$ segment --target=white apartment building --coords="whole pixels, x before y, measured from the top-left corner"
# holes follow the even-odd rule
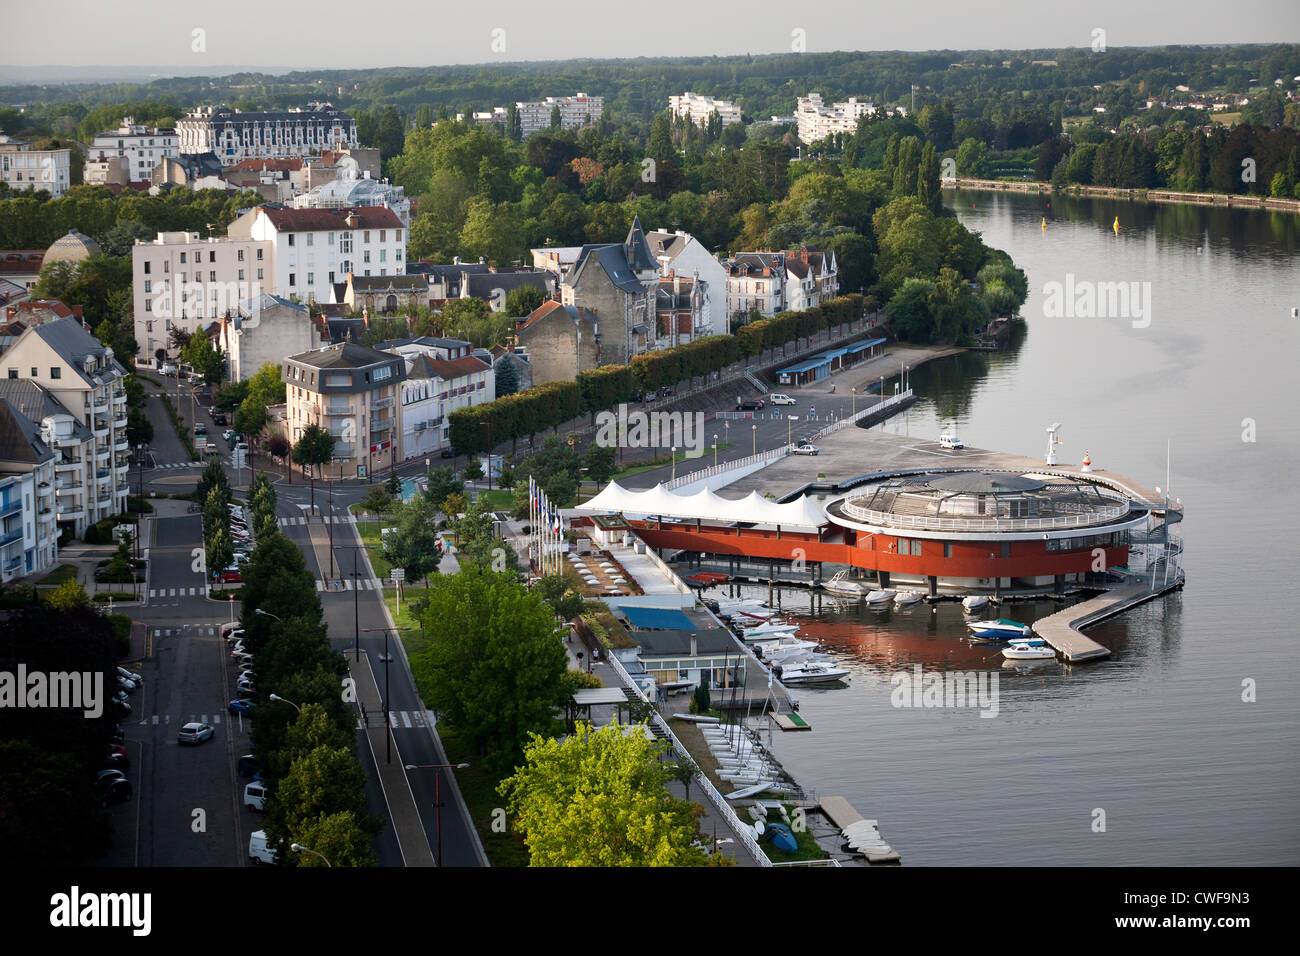
[[[64,148],[43,150],[33,149],[31,143],[0,134],[0,180],[16,190],[47,190],[53,199],[62,196],[70,186],[70,148]]]
[[[267,293],[241,303],[237,311],[230,316],[221,318],[216,343],[226,357],[230,382],[239,382],[252,378],[267,362],[278,367],[284,356],[308,351],[319,343],[307,307]]]
[[[730,101],[699,95],[688,91],[683,94],[670,96],[670,109],[675,116],[688,117],[696,126],[704,126],[709,120],[712,113],[717,112],[723,126],[742,122],[741,109]]]
[[[319,156],[322,152],[358,146],[356,123],[353,118],[327,104],[315,103],[304,109],[293,109],[286,112],[243,112],[222,106],[201,106],[177,122],[179,152],[188,154],[215,153],[224,167],[253,158],[281,158]]]
[[[174,158],[179,155],[179,139],[175,129],[150,128],[135,122],[133,117],[126,116],[117,130],[97,133],[89,149],[88,162],[104,162],[117,158],[126,159],[126,173],[130,182],[149,182],[154,168],[166,158]]]
[[[704,301],[700,311],[700,327],[692,331],[695,336],[722,334],[728,331],[727,318],[728,308],[727,304],[728,270],[698,240],[688,233],[679,230],[671,231],[660,229],[645,233],[651,254],[659,264],[661,276],[677,275],[687,278],[693,277],[699,280]]]
[[[851,97],[847,101],[826,105],[819,93],[814,92],[805,97],[798,97],[795,113],[800,141],[806,144],[816,143],[835,133],[856,131],[858,120],[875,112],[875,108],[871,102]]]
[[[405,276],[406,230],[400,218],[387,206],[300,209],[260,206],[244,214],[229,227],[228,234],[232,240],[270,243],[271,284],[261,290],[299,302],[330,302],[334,283],[345,281],[349,272],[359,276]]]
[[[126,436],[127,416],[124,369],[114,358],[112,349],[101,344],[74,319],[63,318],[29,328],[3,355],[4,378],[0,380],[0,395],[32,422],[41,424],[42,441],[57,454],[53,462],[56,522],[82,537],[87,525],[126,511],[130,447]]]
[[[165,232],[150,241],[138,240],[132,249],[133,275],[134,337],[140,347],[137,364],[157,367],[159,350],[170,351],[173,327],[191,334],[229,312],[233,314],[240,303],[275,289],[274,243],[268,240],[234,239],[223,237],[202,238],[199,233]]]
[[[602,96],[590,96],[583,92],[579,92],[572,96],[546,98],[542,101],[516,102],[522,136],[526,138],[537,132],[550,128],[552,110],[558,106],[560,113],[560,124],[562,129],[575,129],[598,121],[603,113],[604,105]]]
[[[747,314],[756,309],[766,318],[786,310],[785,289],[785,279],[786,271],[784,257],[780,253],[762,252],[739,253],[735,258],[722,263],[728,274],[727,283],[727,320],[739,313]]]
[[[0,581],[7,582],[21,576],[46,571],[54,565],[57,557],[57,529],[55,521],[54,452],[43,439],[40,425],[33,422],[5,399],[0,398]]]
[[[382,344],[383,350],[402,356],[406,363],[406,379],[401,384],[400,419],[401,423],[399,461],[431,456],[449,444],[447,415],[459,408],[491,402],[495,399],[495,373],[491,362],[475,354],[470,343],[462,340],[423,337]]]

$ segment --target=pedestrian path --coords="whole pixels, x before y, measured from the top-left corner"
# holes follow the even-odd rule
[[[298,525],[317,524],[356,525],[355,517],[350,515],[344,516],[336,515],[330,516],[308,517],[304,516],[282,517],[278,519],[279,526],[286,527]]]
[[[417,710],[415,711],[389,711],[389,718],[393,730],[431,727],[436,725],[436,718],[432,710]],[[358,717],[357,729],[365,729],[365,723]]]
[[[337,587],[331,587],[328,581],[321,579],[317,579],[316,588],[318,592],[336,591],[340,590],[345,591],[361,590],[370,591],[382,591],[383,587],[382,583],[379,579],[361,578],[354,583],[353,578],[336,579]]]
[[[178,726],[190,722],[206,724],[215,727],[219,726],[223,721],[223,715],[219,712],[212,714],[201,714],[177,715]],[[141,726],[166,726],[170,724],[170,714],[154,714],[147,717],[143,716],[137,723]]]

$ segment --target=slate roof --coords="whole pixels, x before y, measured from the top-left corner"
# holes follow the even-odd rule
[[[643,294],[647,291],[630,267],[627,256],[627,249],[621,244],[602,244],[600,245],[584,245],[575,264],[564,277],[564,284],[568,286],[577,286],[596,269],[602,269],[617,288],[629,294]]]
[[[391,290],[409,292],[428,292],[428,283],[425,275],[358,276],[354,274],[350,280],[354,292],[373,293]]]
[[[469,375],[489,370],[491,365],[474,356],[468,356],[453,360],[441,359],[421,354],[412,358],[412,363],[407,375],[407,379],[428,378],[439,378],[449,381]]]
[[[108,350],[73,318],[60,318],[32,327],[28,333],[38,336],[68,363],[85,382],[93,386],[103,384],[105,378],[97,374],[87,374],[83,367],[87,356],[102,357]],[[113,359],[110,368],[119,375],[126,376],[126,371],[117,360]]]
[[[391,363],[397,356],[364,346],[349,342],[341,345],[337,345],[289,356],[289,360],[299,364],[319,369],[336,368],[364,368],[380,364]]]
[[[550,294],[554,275],[545,270],[524,271],[469,273],[463,276],[460,296],[487,299],[491,299],[496,289],[500,289],[507,293],[522,287],[532,287],[546,295]]]
[[[54,451],[42,440],[40,426],[34,423],[5,398],[0,397],[0,460],[20,462],[37,465],[54,458]]]
[[[638,216],[634,216],[634,220],[624,244],[626,251],[626,258],[634,271],[657,271],[658,263],[651,251]]]
[[[11,405],[25,418],[34,424],[42,422],[49,415],[65,415],[71,417],[74,423],[74,433],[79,441],[89,441],[93,436],[89,428],[85,425],[51,394],[30,379],[0,379],[0,397]]]

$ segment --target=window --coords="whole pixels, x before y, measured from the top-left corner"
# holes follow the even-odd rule
[[[306,245],[311,248],[314,244],[314,233],[306,233]]]
[[[147,260],[143,262],[143,270],[145,275],[151,274],[151,262]]]
[[[245,270],[239,268],[238,273],[238,281],[244,281],[245,277]]]
[[[152,285],[151,280],[145,280],[144,285],[144,292],[149,294],[152,290]]]
[[[288,279],[288,283],[291,288],[296,285],[296,273],[289,273]]]
[[[237,252],[237,259],[239,262],[243,262],[245,258],[245,250],[239,249]]]
[[[289,247],[295,247],[295,235],[291,233],[288,236],[288,241],[287,243]]]
[[[314,273],[308,271],[307,276],[307,284],[310,286],[315,284]]]
[[[398,248],[395,252],[395,259],[398,263],[402,261],[402,250]]]
[[[335,272],[331,270],[328,274],[328,280],[332,285],[335,280]]]
[[[262,268],[258,268],[257,273],[257,278],[259,281],[264,279],[264,271]]]
[[[215,270],[209,272],[209,282],[216,282],[216,274]]]
[[[1011,558],[1010,549],[1010,542],[1001,542],[1001,558]]]
[[[150,334],[153,330],[153,323],[151,319],[146,322],[146,331]]]
[[[328,239],[327,244],[330,246],[334,246],[335,234],[332,232],[328,232]]]
[[[38,377],[38,369],[35,367],[31,367],[31,377],[34,378]]]
[[[61,368],[57,367],[51,367],[50,371],[50,375],[51,379],[61,379]]]
[[[952,544],[946,541],[943,546],[944,550],[944,558],[952,558]]]
[[[8,370],[8,379],[17,379],[18,375],[17,370],[12,368]]]
[[[185,252],[181,252],[179,258],[180,263],[186,263],[186,258],[187,254]]]
[[[386,249],[379,249],[379,260],[381,263],[387,261],[386,255],[387,251]]]
[[[371,254],[369,249],[363,250],[363,263],[370,263],[371,259]]]
[[[256,257],[258,261],[263,261],[263,256],[264,250],[260,248],[257,251],[257,257]]]
[[[371,241],[370,236],[370,230],[363,230],[363,242],[368,244]]]
[[[164,260],[163,265],[163,273],[169,273],[170,269],[169,270],[170,263]]]
[[[152,299],[145,299],[145,312],[152,312]]]
[[[209,263],[215,263],[215,250],[209,250]]]
[[[386,230],[380,230],[379,234],[379,238],[380,242],[386,242]]]

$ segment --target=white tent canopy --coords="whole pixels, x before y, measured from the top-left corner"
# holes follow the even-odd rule
[[[605,513],[619,512],[630,515],[651,516],[730,523],[737,522],[814,529],[826,524],[828,520],[820,507],[806,495],[786,504],[780,504],[764,498],[754,491],[743,499],[727,499],[706,488],[688,495],[675,494],[659,484],[648,490],[631,490],[612,482],[586,504],[576,506],[573,511]]]

